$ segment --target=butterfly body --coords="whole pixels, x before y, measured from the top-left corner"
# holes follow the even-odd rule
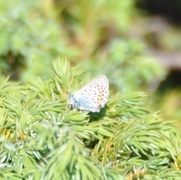
[[[70,102],[68,103],[74,107],[74,108],[82,110],[87,110],[93,112],[99,112],[101,108],[103,108],[105,105],[107,101],[109,93],[109,84],[107,79],[106,76],[100,76],[96,78],[90,81],[90,82],[75,93],[69,96]]]

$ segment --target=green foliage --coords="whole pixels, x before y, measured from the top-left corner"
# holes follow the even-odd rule
[[[84,111],[75,110],[67,106],[68,102],[68,92],[80,88],[80,81],[88,81],[87,76],[84,75],[79,66],[71,68],[69,62],[65,58],[54,61],[51,77],[45,80],[38,78],[31,81],[23,85],[11,82],[4,78],[0,78],[0,113],[1,117],[0,134],[0,162],[1,168],[0,177],[3,179],[102,179],[123,179],[127,178],[150,179],[172,177],[181,178],[179,156],[181,148],[181,138],[179,133],[167,122],[160,119],[158,113],[153,113],[146,110],[143,93],[111,93],[106,106],[98,113],[91,113]]]
[[[117,39],[110,44],[102,55],[102,52],[98,53],[94,58],[100,61],[96,61],[96,67],[95,65],[95,61],[90,61],[83,64],[86,69],[89,69],[90,73],[96,74],[100,73],[105,74],[109,77],[111,85],[116,89],[123,92],[128,91],[143,90],[149,92],[154,90],[154,83],[160,81],[164,79],[166,75],[166,71],[161,65],[157,63],[155,59],[150,57],[143,53],[145,50],[143,43],[134,40],[124,39],[126,40],[121,39]]]
[[[60,1],[56,1],[56,5],[55,7],[57,12],[58,12],[61,23],[66,29],[66,34],[70,39],[70,45],[75,47],[79,53],[79,58],[85,60],[92,59],[92,55],[101,49],[108,44],[115,38],[121,34],[126,34],[126,32],[131,25],[131,21],[133,17],[135,10],[133,6],[135,0],[126,1],[128,0],[122,0],[120,1],[116,0],[108,1],[104,0],[98,1],[76,0]]]
[[[57,23],[53,14],[51,6],[48,8],[46,7],[46,3],[42,1],[24,1],[16,0],[14,1],[8,0],[4,2],[2,0],[0,3],[0,21],[1,25],[0,30],[0,73],[6,75],[10,72],[13,79],[28,79],[34,75],[42,75],[46,78],[45,68],[51,65],[51,60],[59,55],[67,54],[69,51],[64,48],[66,39],[61,37],[63,37],[62,29]],[[71,53],[68,54],[71,56]]]
[[[165,90],[167,91],[163,93],[159,93],[159,99],[157,101],[157,107],[154,108],[156,108],[161,107],[163,114],[164,118],[169,119],[174,119],[175,121],[174,123],[177,128],[180,129],[181,127],[181,121],[180,123],[181,115],[181,102],[180,104],[181,96],[181,89],[179,88],[173,88],[175,89],[170,90],[172,89]]]
[[[155,63],[151,57],[145,56],[144,52],[145,50],[144,45],[140,42],[134,40],[130,40],[126,35],[128,30],[132,26],[131,22],[135,13],[134,0],[129,1],[125,0],[117,1],[118,0],[108,1],[87,1],[83,0],[79,1],[55,1],[50,0],[46,1],[22,1],[18,0],[12,1],[8,0],[0,3],[0,21],[1,25],[0,30],[0,74],[9,75],[13,79],[27,80],[32,78],[36,75],[43,78],[48,78],[47,67],[51,66],[51,60],[60,55],[65,55],[70,58],[72,62],[82,61],[82,66],[87,70],[96,75],[101,73],[109,76],[111,84],[115,89],[123,92],[129,90],[129,91],[137,89],[146,90],[154,89],[152,83],[156,78],[157,82],[165,77],[165,72],[162,67]],[[69,83],[66,87],[70,90]]]
[[[145,94],[136,92],[137,89],[148,90],[155,79],[163,79],[165,75],[163,68],[153,61],[151,57],[144,55],[145,48],[142,42],[129,39],[127,31],[131,28],[135,10],[133,6],[134,0],[92,1],[83,0],[79,1],[51,1],[22,1],[18,0],[12,1],[0,2],[0,74],[7,75],[10,70],[11,78],[25,80],[29,79],[26,84],[14,83],[5,78],[0,78],[0,158],[1,171],[0,179],[126,179],[152,179],[181,178],[179,170],[181,166],[180,153],[181,139],[180,135],[168,122],[164,122],[157,113],[153,113],[146,109]],[[73,109],[67,106],[68,102],[68,95],[79,89],[85,83],[99,74],[104,74],[109,78],[111,90],[109,99],[106,106],[98,113],[90,113]],[[77,64],[77,60],[81,61],[81,65],[77,65],[72,68],[69,61],[64,58],[52,62],[54,58],[60,55],[65,55],[72,58],[71,63]],[[47,67],[51,67],[52,73],[47,72]],[[34,75],[39,75],[35,79]]]

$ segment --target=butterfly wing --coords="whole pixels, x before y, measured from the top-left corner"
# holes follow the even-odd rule
[[[86,110],[94,112],[99,112],[102,107],[104,107],[107,101],[109,93],[109,84],[107,79],[105,76],[101,76],[92,80],[86,85],[78,91],[73,95],[73,104],[77,109]]]

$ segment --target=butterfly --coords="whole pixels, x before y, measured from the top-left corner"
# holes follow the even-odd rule
[[[91,81],[79,90],[73,94],[69,95],[69,101],[70,99],[69,105],[70,105],[74,108],[82,110],[85,110],[93,112],[99,112],[101,108],[103,108],[105,105],[108,99],[109,91],[109,83],[107,78],[105,77],[107,76],[100,76],[96,78],[91,80]]]

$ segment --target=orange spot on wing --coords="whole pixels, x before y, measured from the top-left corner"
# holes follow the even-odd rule
[[[99,95],[97,103],[98,108],[99,107],[101,107],[101,104],[104,96],[104,92],[103,94],[100,88],[99,91]]]

